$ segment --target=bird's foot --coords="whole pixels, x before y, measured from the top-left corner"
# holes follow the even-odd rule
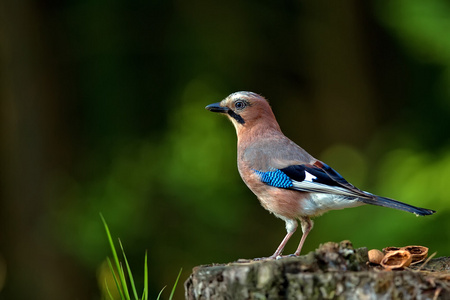
[[[270,257],[266,257],[256,258],[252,259],[255,261],[260,261],[269,260],[276,259],[275,257],[271,256]]]
[[[284,258],[298,257],[300,255],[293,254],[287,255],[283,255],[279,254],[281,255],[273,255],[268,257],[254,258],[253,261],[257,261],[272,260],[278,260]]]
[[[300,255],[295,254],[292,254],[284,256],[285,257],[297,257]]]
[[[297,257],[299,256],[295,254],[288,254],[290,255],[285,255],[281,256],[281,255],[276,257],[277,260],[284,258],[288,258]]]

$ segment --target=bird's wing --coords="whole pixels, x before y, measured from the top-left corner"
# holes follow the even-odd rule
[[[319,161],[317,161],[312,164],[300,164],[290,165],[283,168],[270,170],[266,172],[255,170],[256,174],[260,177],[260,180],[266,184],[277,187],[297,190],[299,191],[324,193],[363,198],[371,198],[374,196],[364,192],[355,187],[344,179],[340,174],[324,163]]]

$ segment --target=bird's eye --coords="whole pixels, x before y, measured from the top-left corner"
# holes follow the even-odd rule
[[[246,105],[244,101],[236,101],[235,104],[235,108],[239,110],[244,108]]]

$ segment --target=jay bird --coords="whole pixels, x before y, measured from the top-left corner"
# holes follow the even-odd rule
[[[287,233],[271,258],[280,257],[286,244],[297,228],[299,219],[303,234],[298,247],[294,254],[296,256],[300,255],[301,250],[307,236],[313,226],[312,217],[318,216],[328,211],[369,204],[393,208],[413,213],[417,215],[432,215],[435,211],[410,205],[388,198],[375,195],[357,188],[345,180],[340,174],[324,163],[315,158],[289,139],[282,133],[270,106],[266,99],[256,93],[241,91],[230,95],[220,102],[205,106],[208,111],[226,114],[236,129],[238,141],[237,157],[239,174],[247,186],[258,198],[262,206],[277,217],[285,221]]]

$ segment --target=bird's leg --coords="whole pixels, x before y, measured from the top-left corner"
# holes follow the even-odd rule
[[[279,246],[275,252],[270,258],[276,258],[281,255],[282,252],[285,246],[290,238],[296,230],[298,226],[298,225],[297,221],[292,219],[285,219],[286,225],[287,234],[286,235]]]
[[[297,256],[299,256],[302,248],[307,236],[313,227],[313,221],[308,217],[301,217],[300,219],[302,231],[303,233],[301,240],[297,249],[295,253],[293,253]]]

